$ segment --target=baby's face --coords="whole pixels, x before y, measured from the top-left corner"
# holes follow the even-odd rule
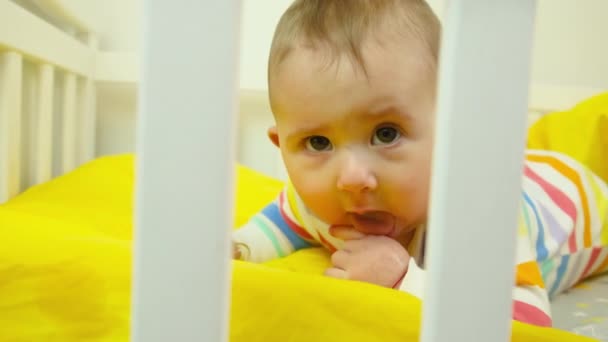
[[[397,238],[404,236],[426,220],[427,213],[434,120],[434,75],[424,63],[425,54],[399,44],[381,46],[374,44],[364,48],[363,53],[366,63],[367,76],[353,65],[346,56],[328,68],[323,52],[305,48],[298,48],[292,51],[271,80],[272,104],[277,126],[269,130],[270,137],[280,148],[291,181],[307,206],[324,222],[337,226],[350,226],[365,234],[385,235]]]

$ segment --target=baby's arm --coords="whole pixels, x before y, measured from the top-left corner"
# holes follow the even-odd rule
[[[517,270],[516,286],[514,286],[513,295],[512,318],[521,322],[539,326],[551,326],[550,306],[547,293],[542,286],[542,279],[535,263],[531,262],[518,265]],[[411,257],[409,264],[407,273],[399,285],[399,289],[423,300],[426,270],[421,269]]]
[[[306,232],[295,218],[289,203],[286,199],[286,189],[277,197],[277,199],[268,205],[260,212],[251,218],[245,225],[234,231],[232,237],[236,252],[234,256],[238,259],[259,263],[286,256],[300,249],[312,246],[315,242],[308,236],[303,236],[302,232]]]
[[[548,294],[544,287],[540,271],[535,261],[519,264],[517,268],[516,281],[516,286],[513,292],[513,318],[522,322],[542,326],[551,326],[552,324]]]
[[[526,286],[521,286],[514,289],[513,315],[513,319],[522,322],[539,326],[552,327],[552,319],[550,313],[550,306],[545,289]]]

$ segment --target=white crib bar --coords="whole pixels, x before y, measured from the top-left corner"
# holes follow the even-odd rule
[[[39,184],[50,180],[52,176],[53,150],[53,108],[54,72],[54,67],[48,64],[44,63],[38,66],[38,71],[36,95],[34,102],[34,126],[32,140],[33,138],[33,158],[30,158],[34,164],[32,168],[34,184]]]
[[[20,175],[21,169],[21,129],[22,107],[22,56],[14,51],[0,53],[0,102],[0,203],[5,202],[20,191],[21,179]]]
[[[76,106],[77,84],[77,79],[75,74],[71,73],[65,73],[62,102],[62,146],[61,155],[62,167],[61,171],[64,173],[71,171],[76,167],[76,135],[77,126],[76,122],[77,118]]]
[[[81,119],[78,126],[79,133],[77,140],[79,145],[78,152],[78,164],[89,161],[95,158],[96,148],[96,90],[93,69],[90,74],[84,77],[82,87],[79,87],[79,114]],[[96,51],[98,47],[98,41],[95,35],[91,34],[87,34],[84,38],[87,44],[92,50]]]
[[[511,323],[512,287],[514,283],[514,258],[518,207],[520,199],[530,61],[535,5],[534,0],[459,0],[448,3],[442,51],[438,107],[438,117],[432,188],[427,264],[428,270],[421,338],[425,342],[454,341],[509,341]]]
[[[237,80],[238,37],[240,17],[240,1],[180,1],[148,0],[144,2],[143,69],[140,86],[138,126],[134,279],[133,292],[132,340],[136,342],[173,341],[227,341],[228,323],[230,270],[229,255],[229,232],[232,226],[234,138]]]
[[[80,115],[80,120],[78,126],[78,134],[77,138],[78,144],[78,153],[77,160],[78,164],[84,163],[95,158],[96,148],[96,92],[95,81],[91,78],[88,77],[83,79],[82,87],[80,87],[79,101]]]

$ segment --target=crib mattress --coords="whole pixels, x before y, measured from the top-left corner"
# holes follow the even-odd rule
[[[570,290],[565,293],[558,296],[552,301],[552,313],[555,327],[572,332],[576,334],[595,338],[604,341],[608,341],[608,274],[606,274],[589,280]]]

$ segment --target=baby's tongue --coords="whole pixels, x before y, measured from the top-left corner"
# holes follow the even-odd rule
[[[391,235],[394,230],[395,220],[394,216],[389,213],[380,211],[373,211],[371,212],[367,212],[363,214],[351,214],[350,219],[352,224],[356,230],[364,234],[373,235]]]

